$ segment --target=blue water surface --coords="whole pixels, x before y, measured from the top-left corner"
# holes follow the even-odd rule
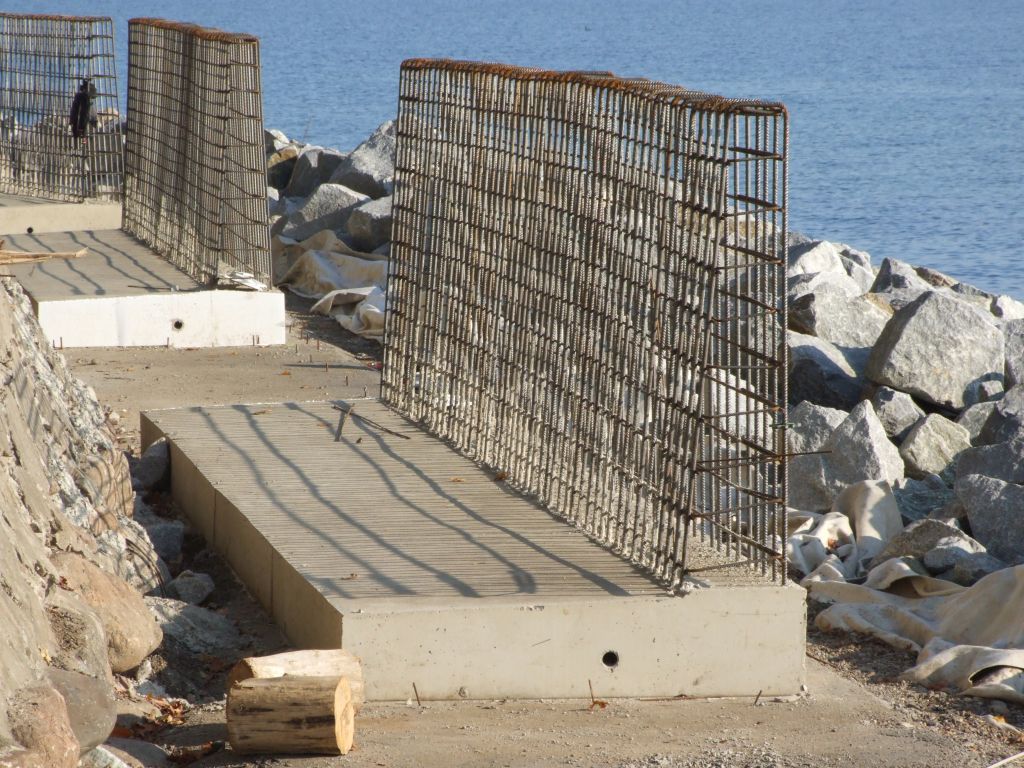
[[[936,268],[984,288],[1023,297],[1024,185],[1024,4],[1014,0],[859,0],[701,0],[393,0],[387,3],[344,0],[63,0],[6,0],[3,11],[110,15],[116,20],[123,91],[128,17],[159,16],[258,35],[262,41],[266,124],[300,140],[349,150],[396,111],[398,66],[405,57],[436,56],[488,60],[560,69],[605,69],[624,75],[644,76],[732,96],[785,101],[791,113],[790,227],[816,237],[845,242],[872,253],[876,263],[886,256]]]

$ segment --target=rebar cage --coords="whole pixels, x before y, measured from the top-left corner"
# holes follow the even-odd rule
[[[694,566],[695,538],[711,544],[727,562],[743,563],[776,581],[785,582],[786,400],[785,283],[787,112],[780,103],[731,100],[644,80],[623,80],[604,73],[567,73],[444,60],[409,60],[401,69],[393,238],[382,398],[446,440],[673,589]]]
[[[76,202],[88,199],[120,199],[122,179],[122,121],[118,110],[113,27],[111,18],[0,13],[0,193]],[[90,120],[83,138],[73,136],[70,110],[84,78],[95,88],[92,103],[94,122]]]
[[[137,18],[129,21],[128,122],[125,162],[124,228],[201,283],[212,283],[229,271],[250,273],[269,287],[271,279],[259,42],[255,37],[162,20]]]

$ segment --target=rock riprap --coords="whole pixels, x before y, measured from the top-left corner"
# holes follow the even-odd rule
[[[794,236],[789,253],[787,291],[790,355],[788,428],[790,533],[786,546],[791,562],[814,599],[834,603],[815,620],[819,626],[867,632],[903,648],[917,642],[936,608],[913,601],[949,596],[960,613],[941,620],[942,653],[953,659],[943,669],[969,664],[972,655],[985,654],[979,664],[1005,664],[994,673],[999,682],[976,686],[940,677],[944,685],[1013,701],[1024,700],[1024,671],[1013,663],[1015,649],[1004,654],[1005,638],[993,634],[994,649],[956,644],[1003,615],[1024,616],[1024,605],[1004,605],[1020,598],[1015,586],[998,599],[997,615],[983,616],[996,584],[1024,579],[1024,505],[1024,305],[1012,297],[991,294],[938,271],[888,258],[876,270],[868,255],[847,246]],[[918,658],[930,681],[937,679],[931,649]],[[908,679],[922,679],[914,668]]]

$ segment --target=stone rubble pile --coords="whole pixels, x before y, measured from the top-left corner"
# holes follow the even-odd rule
[[[993,590],[984,577],[999,573],[1004,583],[1024,585],[1024,304],[1008,296],[991,294],[934,270],[887,259],[873,266],[869,255],[844,245],[794,236],[788,249],[789,377],[788,447],[790,452],[788,557],[813,598],[832,603],[850,601],[861,606],[831,609],[817,618],[819,627],[855,629],[919,651],[943,633],[914,635],[912,614],[935,619],[939,598],[973,589],[978,597]],[[1017,668],[996,692],[977,694],[1024,700],[1024,672]],[[977,645],[1019,648],[1011,633]],[[941,641],[956,644],[971,633],[946,627]],[[918,603],[899,603],[911,583]],[[1016,625],[1024,626],[1024,601],[1019,601]]]
[[[157,444],[131,468],[117,441],[118,417],[99,406],[95,393],[72,375],[63,357],[47,344],[32,311],[30,300],[15,281],[4,281],[0,288],[0,484],[0,623],[4,628],[0,645],[0,764],[22,768],[71,768],[78,765],[114,768],[137,764],[124,751],[157,749],[137,739],[109,739],[119,711],[129,702],[154,716],[161,712],[143,697],[144,692],[167,698],[168,692],[152,680],[154,651],[166,662],[175,643],[184,649],[176,656],[197,662],[212,653],[235,659],[244,644],[236,628],[221,615],[200,606],[214,588],[209,576],[181,569],[185,533],[183,523],[156,513],[141,496],[166,483],[168,471],[167,445]],[[196,635],[205,639],[202,649],[194,647]]]
[[[265,133],[268,173],[268,200],[271,228],[274,283],[299,295],[321,299],[312,310],[335,317],[344,328],[375,339],[382,335],[385,306],[384,294],[392,228],[392,200],[395,160],[395,128],[393,120],[380,125],[371,136],[350,153],[292,141],[278,131],[270,130]]]

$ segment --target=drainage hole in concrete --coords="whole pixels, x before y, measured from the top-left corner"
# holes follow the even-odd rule
[[[602,663],[611,670],[617,667],[619,663],[619,654],[615,651],[607,651],[602,657]]]
[[[184,321],[177,319],[172,322],[172,326],[175,331],[179,331],[183,329],[184,325]]]

